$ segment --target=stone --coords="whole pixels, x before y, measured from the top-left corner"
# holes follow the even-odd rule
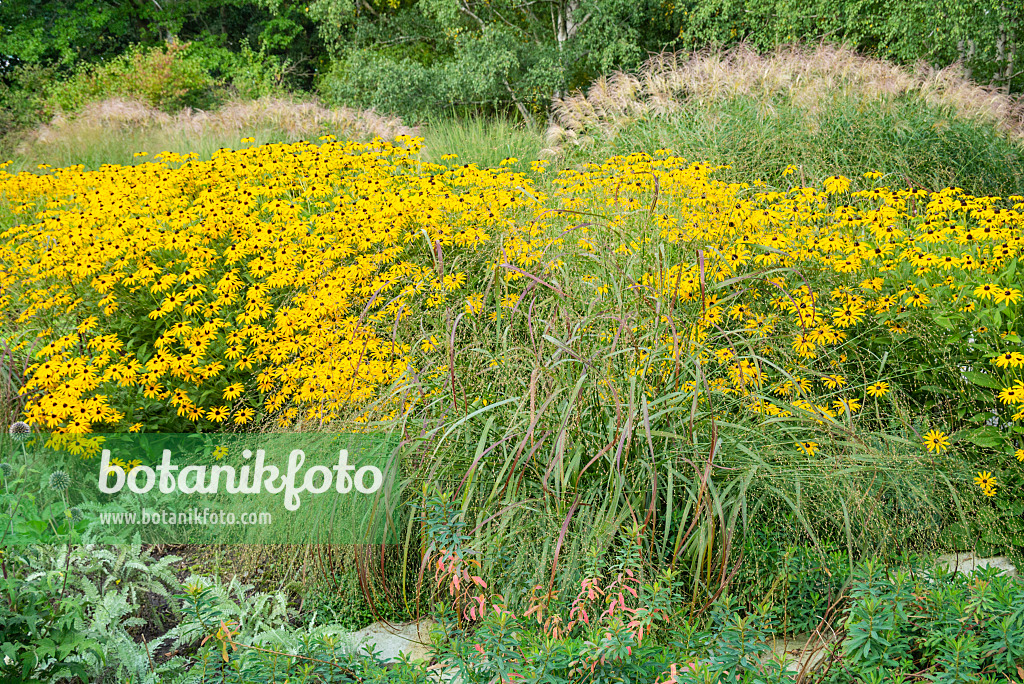
[[[433,625],[432,620],[421,620],[402,624],[392,624],[385,622],[376,622],[360,630],[347,635],[354,651],[365,653],[365,647],[370,646],[376,655],[385,662],[398,662],[400,654],[405,654],[412,662],[430,660],[429,650],[431,645],[430,630]]]
[[[986,567],[996,568],[1011,576],[1017,576],[1017,570],[1007,556],[1001,556],[984,558],[976,556],[973,552],[959,552],[961,553],[946,554],[938,557],[936,562],[948,570],[967,574],[977,568]]]
[[[772,651],[776,657],[785,661],[785,669],[790,672],[809,672],[817,668],[828,655],[830,644],[809,633],[805,633],[787,637],[777,636],[772,645]]]

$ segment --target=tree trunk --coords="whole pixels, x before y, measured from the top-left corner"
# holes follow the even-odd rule
[[[574,37],[578,31],[591,17],[589,13],[582,17],[578,17],[581,0],[566,0],[555,4],[555,37],[559,52],[563,51],[564,45]]]
[[[996,41],[996,66],[993,81],[999,83],[999,87],[1007,94],[1011,92],[1014,73],[1014,66],[1016,54],[1017,29],[1020,13],[1020,9],[1008,10],[1004,2],[1000,7],[1000,23]]]
[[[975,51],[975,40],[967,38],[966,40],[962,39],[957,44],[959,59],[963,66],[965,75],[969,80],[972,76],[972,71],[971,62],[973,59]]]
[[[517,109],[524,120],[524,122],[531,126],[535,126],[535,121],[529,110],[519,99],[516,95],[506,76],[504,79],[504,84],[510,95]]]

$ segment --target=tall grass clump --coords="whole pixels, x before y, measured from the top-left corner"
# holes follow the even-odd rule
[[[746,392],[724,392],[712,358],[716,350],[734,349],[737,362],[785,371],[739,328],[725,326],[696,335],[703,306],[740,301],[731,285],[706,282],[706,298],[683,303],[671,296],[643,296],[637,283],[645,263],[671,260],[676,255],[639,253],[617,263],[596,257],[587,272],[540,282],[513,308],[488,325],[454,314],[450,335],[438,342],[442,365],[397,387],[397,399],[426,398],[399,423],[415,448],[411,495],[448,495],[467,534],[466,542],[494,593],[524,601],[534,592],[571,595],[578,583],[629,548],[648,579],[665,567],[679,573],[693,607],[702,610],[719,597],[742,567],[747,531],[784,526],[789,535],[784,544],[807,545],[821,555],[838,548],[847,563],[876,554],[895,554],[909,548],[935,550],[942,527],[959,518],[951,480],[967,477],[964,466],[938,472],[916,446],[913,432],[897,422],[840,419],[828,426],[820,450],[807,450],[809,417],[787,401],[782,403],[752,376]],[[608,299],[596,302],[585,295],[585,275],[612,283]],[[751,412],[761,403],[791,410],[790,416]],[[770,276],[752,273],[751,281]]]
[[[82,165],[91,171],[105,164],[131,165],[161,152],[194,153],[201,159],[209,159],[220,148],[239,148],[241,137],[250,137],[258,144],[273,142],[293,142],[330,135],[340,139],[369,140],[375,137],[389,139],[417,132],[397,119],[345,108],[327,108],[317,102],[277,96],[268,96],[252,100],[232,101],[210,111],[185,109],[171,115],[139,99],[113,98],[87,104],[73,114],[55,116],[52,121],[27,133],[14,154],[14,170],[33,169],[41,163],[56,167]]]
[[[424,566],[441,551],[424,531],[432,526],[461,529],[458,556],[472,559],[491,592],[524,605],[528,596],[568,596],[594,572],[614,572],[623,553],[650,578],[666,567],[679,574],[694,609],[702,610],[715,601],[762,548],[747,543],[749,533],[783,527],[784,545],[807,546],[821,559],[838,551],[847,569],[859,558],[941,548],[943,529],[966,520],[970,464],[921,449],[921,404],[904,358],[886,370],[886,343],[868,344],[868,336],[841,333],[809,358],[793,347],[793,329],[782,329],[771,315],[752,312],[790,285],[795,309],[802,292],[847,292],[847,278],[773,259],[770,245],[738,247],[715,228],[704,234],[696,226],[712,214],[744,200],[744,188],[709,179],[711,168],[697,164],[668,181],[660,162],[639,154],[560,174],[553,182],[556,206],[516,220],[483,251],[466,252],[422,243],[439,280],[466,272],[470,298],[440,303],[395,325],[396,344],[416,339],[410,372],[366,414],[395,416],[375,425],[400,432],[408,443],[406,496],[429,508],[439,496],[451,507],[439,523],[406,518],[404,572],[390,600],[409,599],[412,584],[424,589]],[[863,412],[859,399],[882,378],[897,379],[908,389]],[[691,232],[673,238],[670,216],[682,203]],[[808,318],[807,326],[825,325],[825,338],[837,332],[820,318]],[[528,196],[537,190],[525,184],[509,189]],[[736,257],[745,261],[738,271],[723,265]],[[754,268],[748,248],[760,255]]]
[[[454,155],[463,163],[474,163],[483,168],[497,168],[505,159],[514,158],[524,162],[538,159],[543,145],[543,137],[539,131],[525,124],[517,123],[506,117],[492,117],[473,116],[462,119],[451,117],[434,119],[425,123],[421,129],[424,140],[424,158],[435,163],[448,155]]]
[[[594,153],[627,153],[669,147],[684,157],[732,166],[721,178],[743,182],[756,178],[781,187],[783,172],[793,164],[810,180],[838,174],[852,175],[870,168],[900,175],[904,184],[936,190],[949,186],[977,194],[1016,194],[1024,188],[1023,171],[1024,107],[1017,99],[970,82],[956,66],[937,71],[923,68],[913,72],[884,61],[860,56],[849,50],[823,46],[816,49],[786,49],[764,57],[742,47],[725,53],[667,54],[654,57],[636,74],[619,73],[598,79],[585,93],[572,94],[554,103],[554,122],[548,132],[548,144],[577,162]]]

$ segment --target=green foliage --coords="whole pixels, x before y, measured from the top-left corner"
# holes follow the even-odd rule
[[[768,681],[781,681],[785,679],[777,663],[767,658],[769,634],[771,630],[771,619],[764,611],[752,612],[742,615],[731,609],[731,602],[727,600],[715,606],[711,613],[711,631],[717,635],[710,649],[709,666],[720,680],[740,679],[753,675],[766,676]]]
[[[154,557],[137,542],[117,547],[101,546],[89,543],[8,548],[2,559],[5,579],[0,580],[4,593],[0,608],[0,649],[11,661],[0,669],[1,673],[48,681],[64,673],[88,680],[102,676],[141,681],[140,676],[154,674],[152,660],[145,649],[159,649],[170,637],[159,637],[144,645],[137,644],[137,634],[147,631],[165,632],[178,617],[168,602],[171,590],[179,585],[173,571],[177,556]],[[160,672],[173,672],[182,659],[171,659],[161,664]]]
[[[1024,192],[1024,150],[987,123],[971,121],[934,106],[914,94],[870,103],[856,96],[831,96],[814,102],[813,111],[788,98],[742,95],[718,100],[693,101],[682,105],[680,111],[662,116],[648,116],[625,122],[611,135],[597,135],[595,144],[569,151],[570,159],[578,164],[591,155],[622,154],[668,147],[684,158],[730,165],[717,176],[728,182],[748,182],[755,178],[782,189],[799,182],[815,182],[832,175],[854,176],[875,169],[893,174],[901,186],[930,188],[959,187],[968,193],[1007,196]],[[789,165],[800,168],[796,176],[783,176]]]
[[[0,54],[6,55],[11,62],[0,68],[0,75],[10,66],[29,65],[55,66],[64,71],[73,71],[83,66],[108,64],[137,45],[155,49],[169,42],[189,42],[239,55],[247,48],[284,62],[306,63],[308,72],[323,56],[323,49],[306,9],[309,3],[292,0],[193,0],[189,2],[155,2],[115,3],[104,0],[10,0],[0,5]]]
[[[808,543],[797,544],[794,540],[805,538],[791,515],[770,526],[755,526],[745,535],[743,561],[731,585],[732,593],[751,611],[759,604],[765,605],[778,631],[791,634],[812,632],[834,615],[850,579],[850,560],[846,550],[837,548],[819,549]]]
[[[351,645],[337,625],[317,626],[312,623],[296,627],[272,617],[267,623],[264,607],[269,598],[271,605],[282,598],[260,593],[243,602],[234,603],[225,597],[233,590],[207,581],[193,580],[186,583],[184,593],[179,596],[185,621],[174,630],[199,643],[195,667],[188,673],[199,681],[242,682],[283,682],[299,676],[299,681],[332,682],[382,682],[389,681],[424,682],[427,674],[420,668],[414,669],[405,662],[396,670],[389,670],[371,654],[354,654]],[[234,592],[246,589],[236,584]]]
[[[0,4],[0,54],[15,60],[15,64],[54,64],[66,67],[81,61],[91,61],[118,55],[141,38],[137,25],[139,6],[129,3],[114,3],[103,0],[15,0]]]
[[[923,62],[942,67],[962,60],[977,80],[1019,92],[1024,85],[1024,74],[1018,56],[1024,22],[1024,7],[1018,3],[993,3],[982,0],[814,0],[797,2],[793,0],[680,0],[672,5],[680,20],[679,46],[685,49],[701,49],[707,46],[726,47],[743,42],[759,50],[769,50],[780,45],[826,40],[845,43],[860,51],[905,64]]]
[[[357,586],[350,581],[341,583],[336,587],[319,589],[310,596],[306,607],[309,612],[316,614],[319,622],[335,624],[347,630],[356,631],[362,629],[376,621],[377,617],[374,613],[374,608],[385,611],[381,619],[400,621],[408,616],[404,615],[390,604],[371,606]]]
[[[442,112],[463,113],[477,111],[492,111],[497,107],[506,107],[511,97],[507,83],[517,82],[521,93],[525,85],[522,46],[516,44],[509,35],[496,31],[487,30],[482,35],[462,34],[453,41],[453,57],[426,65],[407,57],[398,62],[373,50],[350,50],[345,53],[320,83],[320,91],[328,102],[378,110],[398,114],[412,122],[422,121]],[[526,96],[536,111],[545,104],[547,95],[539,91]]]
[[[0,78],[0,146],[6,147],[19,131],[26,129],[39,123],[42,116],[39,94],[47,91],[54,77],[54,69],[33,65],[26,65],[11,70],[4,78]]]
[[[9,57],[1,71],[9,87],[18,82],[11,69],[33,64],[77,75],[86,65],[107,70],[137,44],[151,50],[171,41],[192,43],[208,54],[212,75],[246,95],[284,88],[318,89],[334,103],[372,107],[419,121],[440,111],[513,113],[524,120],[541,119],[552,97],[587,85],[603,72],[635,68],[649,53],[747,44],[764,51],[788,43],[842,42],[864,52],[908,64],[923,62],[942,67],[961,60],[977,80],[1017,92],[1024,82],[1018,46],[1023,34],[1020,3],[955,2],[951,0],[816,0],[810,1],[698,0],[590,0],[517,2],[513,0],[201,0],[185,3],[111,3],[104,0],[10,0],[0,5],[0,53]]]
[[[430,118],[438,112],[475,113],[513,112],[527,122],[541,118],[552,96],[583,85],[607,68],[636,66],[648,52],[664,48],[675,35],[661,5],[655,2],[627,3],[616,0],[591,0],[569,3],[543,1],[523,6],[508,2],[455,2],[448,0],[424,0],[411,6],[383,7],[371,21],[348,1],[323,0],[312,5],[335,57],[334,68],[319,82],[320,91],[329,101],[396,113],[414,122]],[[327,32],[334,26],[347,27],[333,34]]]
[[[903,674],[945,683],[976,681],[983,675],[1014,678],[1024,663],[1024,587],[1019,580],[990,569],[979,569],[968,575],[950,573],[937,568],[927,572],[916,570],[889,570],[868,562],[857,571],[850,593],[851,603],[846,624],[847,635],[843,645],[844,660],[837,681],[856,681],[856,676],[867,677],[883,671],[890,675]]]
[[[83,658],[90,656],[102,659],[101,645],[94,635],[85,635],[76,624],[82,620],[83,612],[78,600],[66,594],[64,578],[52,572],[28,581],[19,577],[7,577],[8,557],[3,557],[4,577],[0,579],[0,652],[4,657],[0,665],[0,672],[9,680],[27,681],[31,678],[53,679],[59,676],[86,677],[90,671]]]
[[[283,592],[254,592],[252,587],[233,578],[225,584],[218,579],[191,576],[184,583],[185,593],[176,596],[183,601],[182,613],[183,618],[175,631],[185,637],[203,633],[221,621],[231,621],[236,627],[235,633],[240,639],[259,640],[289,624],[290,616],[287,595]]]
[[[189,54],[188,44],[174,43],[160,48],[148,50],[136,47],[100,66],[83,66],[69,79],[55,84],[45,101],[45,107],[52,111],[75,112],[90,102],[117,96],[135,99],[162,110],[171,111],[188,106],[198,106],[207,101],[214,82],[199,60]]]
[[[0,460],[3,466],[0,470],[0,545],[22,546],[32,544],[70,543],[79,540],[87,524],[79,510],[72,508],[66,488],[53,488],[51,478],[57,469],[43,471],[28,464],[25,444],[20,440],[12,439],[6,436],[0,437]]]
[[[636,632],[618,618],[609,619],[575,636],[552,639],[528,621],[499,607],[482,620],[471,633],[460,630],[442,616],[440,630],[448,640],[439,650],[436,657],[442,661],[447,660],[460,672],[465,673],[467,683],[482,684],[494,681],[508,681],[520,675],[527,681],[541,681],[560,684],[579,681],[583,678],[596,682],[652,682],[669,669],[674,654],[670,648],[649,638],[638,642]]]
[[[255,99],[275,95],[281,95],[286,92],[285,78],[291,66],[287,58],[283,61],[268,53],[264,46],[257,53],[244,44],[228,71],[231,85],[240,98]]]
[[[516,122],[511,118],[474,116],[466,118],[439,117],[433,118],[424,126],[424,158],[434,163],[439,163],[449,155],[456,155],[455,163],[470,163],[482,168],[495,168],[512,158],[519,160],[511,168],[529,173],[529,162],[539,159],[543,142],[540,133],[537,129]]]

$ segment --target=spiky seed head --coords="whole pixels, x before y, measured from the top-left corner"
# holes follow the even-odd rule
[[[17,441],[23,441],[29,437],[31,433],[31,428],[25,421],[17,421],[10,425],[9,434],[11,438]]]
[[[69,476],[64,470],[58,470],[51,473],[49,480],[49,486],[51,490],[62,492],[66,491],[70,487],[71,481]]]

